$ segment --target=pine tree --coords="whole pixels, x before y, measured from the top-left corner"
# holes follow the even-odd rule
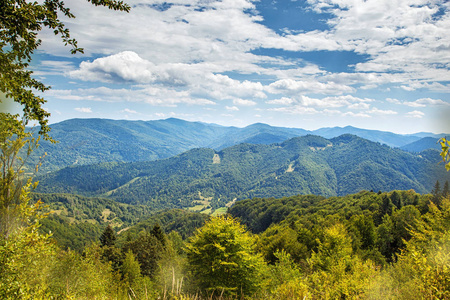
[[[391,195],[390,197],[393,204],[399,209],[402,207],[402,201],[401,197],[397,191],[394,191]]]
[[[447,198],[449,195],[450,194],[449,183],[447,180],[444,185],[442,193],[442,197]]]
[[[440,202],[442,195],[440,187],[440,184],[438,180],[437,180],[435,184],[434,188],[432,192],[433,197],[432,199],[433,203],[434,203],[439,206],[441,201]]]
[[[106,246],[111,247],[115,245],[116,235],[109,223],[100,237],[100,240],[101,246]]]
[[[152,235],[156,237],[163,247],[167,246],[166,245],[166,243],[165,239],[166,239],[165,235],[160,226],[158,223],[156,223],[153,228],[151,232]]]

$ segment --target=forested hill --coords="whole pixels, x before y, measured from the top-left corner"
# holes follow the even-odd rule
[[[51,125],[51,136],[60,143],[54,144],[41,140],[41,146],[33,153],[28,166],[32,171],[42,154],[47,153],[41,171],[54,171],[67,166],[92,164],[103,162],[125,162],[146,161],[167,158],[195,148],[205,147],[219,150],[242,143],[261,144],[280,143],[288,139],[309,134],[313,134],[329,138],[333,138],[348,132],[367,139],[394,147],[400,147],[415,142],[425,136],[442,137],[429,134],[419,133],[415,135],[401,135],[388,132],[360,129],[349,126],[345,127],[324,128],[312,131],[296,128],[290,128],[276,127],[260,123],[251,125],[244,128],[228,127],[197,122],[192,122],[171,118],[172,119],[149,121],[136,121],[97,119],[72,119]]]
[[[257,197],[281,197],[299,194],[311,194],[327,196],[351,194],[362,190],[387,191],[396,189],[407,190],[412,189],[420,193],[427,193],[431,191],[436,180],[444,181],[450,179],[442,165],[438,165],[440,158],[438,150],[428,150],[415,154],[369,141],[352,135],[344,135],[331,139],[311,135],[291,139],[279,144],[265,145],[241,144],[218,151],[204,148],[194,149],[174,157],[158,161],[127,163],[106,163],[94,165],[71,167],[40,177],[37,191],[47,193],[56,192],[108,197],[124,203],[149,205],[155,209],[195,206],[199,204],[216,208],[236,200]]]

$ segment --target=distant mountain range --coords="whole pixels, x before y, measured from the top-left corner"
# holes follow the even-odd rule
[[[439,151],[431,149],[416,153],[411,153],[352,135],[347,134],[331,139],[309,135],[290,139],[284,142],[266,145],[260,144],[241,144],[226,148],[219,151],[207,148],[197,148],[167,159],[154,161],[123,163],[106,163],[91,165],[68,167],[40,177],[37,192],[50,193],[72,193],[88,196],[100,196],[131,204],[144,204],[156,209],[193,207],[197,205],[214,209],[232,204],[236,200],[257,197],[281,197],[299,194],[313,194],[326,196],[345,195],[365,190],[388,191],[396,189],[405,190],[413,189],[421,194],[430,192],[436,180],[444,181],[450,179],[450,175],[443,166],[438,164],[440,160]],[[215,127],[197,123],[192,123],[175,120],[160,121],[165,126],[180,122],[186,126],[191,126],[203,130],[204,135]],[[256,127],[268,128],[266,132],[275,129],[258,124],[246,128],[247,132]],[[192,130],[186,128],[186,134],[192,134]],[[225,129],[216,126],[218,132]]]
[[[411,152],[417,152],[417,153],[427,149],[433,149],[440,150],[441,148],[440,144],[438,143],[439,139],[440,138],[430,137],[425,137],[413,142],[406,145],[399,147],[403,150]]]
[[[134,121],[99,119],[72,119],[51,125],[51,136],[60,143],[52,144],[46,141],[41,141],[41,145],[29,160],[28,165],[32,170],[40,158],[46,153],[41,171],[54,171],[67,166],[93,164],[103,162],[126,162],[147,161],[168,158],[194,148],[208,148],[219,150],[242,143],[259,144],[269,145],[275,143],[280,143],[291,138],[313,134],[328,138],[332,138],[345,134],[353,134],[366,139],[393,147],[401,147],[405,150],[412,151],[423,150],[429,147],[429,139],[421,143],[421,138],[440,138],[441,136],[428,133],[419,133],[412,135],[402,135],[389,132],[361,129],[349,126],[345,127],[324,128],[312,131],[302,129],[277,127],[259,123],[242,128],[222,126],[197,122],[190,122],[178,119],[171,118],[166,120],[146,121]]]

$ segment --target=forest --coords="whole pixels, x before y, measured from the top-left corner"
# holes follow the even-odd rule
[[[436,182],[432,194],[418,194],[412,190],[384,192],[365,191],[341,197],[302,195],[280,198],[255,198],[238,201],[226,214],[217,217],[181,210],[168,210],[145,217],[124,231],[117,232],[113,222],[99,220],[96,231],[83,231],[84,238],[91,237],[90,242],[75,249],[64,240],[71,239],[70,235],[51,235],[59,231],[51,214],[35,211],[40,202],[30,201],[37,204],[28,208],[29,224],[7,239],[2,239],[0,251],[2,282],[0,286],[0,297],[7,299],[17,298],[72,299],[429,299],[446,299],[450,297],[449,242],[450,214],[449,184]],[[84,208],[82,202],[72,201],[72,210],[80,209],[86,216],[98,214],[96,206]],[[111,205],[111,211],[119,211]],[[128,216],[125,209],[123,220]]]
[[[206,148],[196,148],[164,160],[126,163],[112,162],[79,166],[72,166],[37,177],[39,184],[36,191],[43,193],[71,193],[86,196],[105,197],[124,203],[146,205],[156,209],[193,207],[197,202],[208,200],[211,207],[215,209],[222,207],[234,200],[258,197],[274,197],[278,198],[299,194],[312,194],[328,196],[342,196],[363,190],[390,191],[395,189],[414,190],[420,193],[427,193],[431,191],[436,180],[450,180],[450,176],[440,164],[439,150],[430,149],[417,153],[411,153],[347,134],[331,139],[310,135],[290,139],[283,142],[269,145],[257,144],[240,144],[217,151]]]

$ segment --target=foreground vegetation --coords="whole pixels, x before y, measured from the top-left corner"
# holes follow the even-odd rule
[[[65,299],[312,299],[448,299],[450,295],[450,204],[447,183],[442,191],[438,184],[432,195],[421,195],[411,191],[394,191],[387,193],[363,192],[343,197],[298,196],[279,199],[259,198],[240,201],[226,215],[198,223],[199,228],[188,238],[189,232],[181,235],[170,226],[179,215],[169,211],[118,235],[111,226],[107,226],[95,241],[80,251],[64,250],[48,235],[39,233],[40,221],[36,212],[37,206],[30,206],[28,193],[31,187],[27,185],[22,188],[22,210],[16,216],[23,224],[1,235],[0,246],[0,297],[6,299]]]

